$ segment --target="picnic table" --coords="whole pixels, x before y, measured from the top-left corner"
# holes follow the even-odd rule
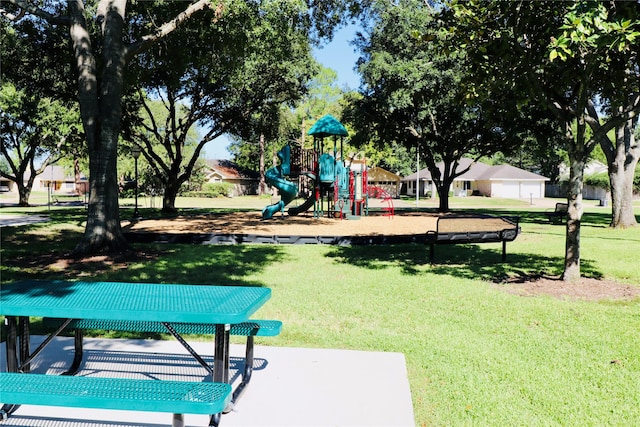
[[[74,388],[83,389],[60,403],[64,406],[79,406],[95,408],[116,409],[117,404],[129,405],[125,409],[170,412],[169,407],[194,413],[210,413],[202,411],[215,410],[211,415],[211,425],[218,425],[220,413],[229,404],[231,397],[229,382],[229,337],[231,326],[245,322],[271,297],[271,289],[254,287],[106,282],[37,281],[28,280],[2,285],[0,301],[0,313],[6,316],[7,337],[6,344],[8,374],[3,375],[3,382],[17,381],[17,392],[10,395],[25,400],[20,402],[2,402],[6,404],[23,403],[39,404],[31,398],[39,394],[41,400],[46,397],[43,387],[67,388],[69,394],[75,393]],[[68,319],[105,320],[143,322],[161,322],[184,345],[188,346],[171,325],[189,323],[215,325],[214,363],[211,382],[194,382],[189,384],[173,381],[132,380],[29,374],[30,363],[63,328],[56,330],[33,353],[30,348],[30,317],[48,317]],[[130,395],[123,398],[106,394],[105,388],[130,388]],[[165,401],[159,397],[157,401],[149,401],[148,394],[159,395],[166,392],[173,395]],[[174,412],[173,426],[184,425],[182,413]],[[99,389],[93,397],[84,382],[100,382],[89,386]],[[41,382],[32,384],[30,379],[37,378]],[[185,391],[177,397],[173,396],[185,387]],[[3,389],[2,398],[10,394]],[[5,410],[5,417],[12,410]]]

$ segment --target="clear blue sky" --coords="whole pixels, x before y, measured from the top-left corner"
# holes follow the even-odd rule
[[[324,66],[337,71],[338,85],[341,89],[347,86],[351,89],[357,89],[360,82],[359,77],[354,70],[355,65],[358,58],[358,54],[354,52],[354,47],[349,43],[353,39],[357,27],[353,26],[349,26],[339,30],[335,35],[331,43],[325,45],[321,48],[314,49],[314,55],[319,62]],[[208,143],[205,147],[205,152],[204,157],[210,159],[229,159],[230,155],[226,149],[229,142],[227,136],[222,136],[217,139]]]

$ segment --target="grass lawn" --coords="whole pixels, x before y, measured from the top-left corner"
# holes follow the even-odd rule
[[[541,273],[557,276],[562,272],[565,228],[544,223],[541,209],[524,206],[493,207],[489,210],[522,215],[522,235],[508,245],[508,264],[500,264],[500,244],[438,247],[438,264],[429,265],[427,248],[417,245],[355,247],[264,245],[215,246],[171,245],[135,245],[144,256],[118,263],[97,257],[80,265],[71,260],[55,261],[58,254],[70,251],[82,236],[84,209],[52,209],[50,222],[1,230],[2,282],[26,278],[45,279],[76,278],[96,280],[257,285],[273,288],[272,300],[260,310],[258,317],[281,319],[284,323],[282,336],[258,340],[265,345],[311,347],[401,352],[406,358],[417,425],[540,426],[624,426],[640,424],[640,301],[600,301],[564,300],[544,296],[524,297],[505,292],[505,286],[494,282],[496,278]],[[610,211],[588,205],[582,224],[582,274],[639,286],[640,227],[617,231],[607,228]],[[234,205],[226,198],[216,206],[197,205],[202,208],[245,208],[269,204],[265,198]],[[2,208],[0,214],[17,212],[15,208]],[[358,396],[344,404],[358,405]],[[42,213],[43,207],[29,210]],[[123,209],[123,218],[131,212]]]

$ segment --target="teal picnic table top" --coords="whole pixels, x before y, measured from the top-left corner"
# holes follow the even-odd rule
[[[11,316],[27,316],[88,319],[132,320],[147,321],[234,324],[244,322],[270,298],[271,292],[270,288],[254,287],[148,283],[25,280],[2,285],[0,297],[0,314]]]

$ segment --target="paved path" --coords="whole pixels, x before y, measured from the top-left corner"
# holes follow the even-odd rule
[[[36,223],[45,222],[49,220],[49,216],[37,215],[8,215],[2,214],[0,217],[0,227],[17,226],[32,224]]]

